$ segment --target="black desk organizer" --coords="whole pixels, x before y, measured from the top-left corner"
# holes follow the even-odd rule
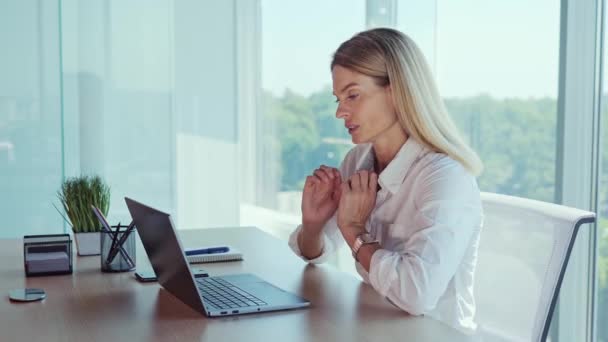
[[[23,239],[24,267],[26,276],[40,276],[64,274],[70,274],[73,272],[72,241],[69,234],[51,234],[49,235],[26,235]],[[66,255],[67,259],[63,258],[63,252]]]

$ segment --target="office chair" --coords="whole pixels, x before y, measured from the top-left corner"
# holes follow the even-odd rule
[[[595,222],[595,213],[545,202],[491,193],[481,193],[484,212],[484,221],[478,251],[478,260],[474,286],[477,311],[478,333],[486,341],[545,341],[568,261],[578,230],[582,224]]]

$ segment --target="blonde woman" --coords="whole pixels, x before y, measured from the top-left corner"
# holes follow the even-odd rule
[[[339,169],[322,165],[306,178],[302,200],[302,224],[291,235],[289,244],[295,253],[311,263],[320,263],[339,246],[342,240],[352,249],[356,267],[363,280],[398,307],[413,315],[428,315],[464,332],[473,332],[477,326],[474,322],[475,306],[473,294],[473,282],[482,217],[480,195],[475,177],[481,172],[482,164],[475,152],[466,145],[446,111],[424,56],[414,42],[404,34],[392,29],[380,28],[361,32],[342,44],[335,53],[331,65],[334,94],[338,103],[336,117],[343,120],[355,146],[346,156]]]

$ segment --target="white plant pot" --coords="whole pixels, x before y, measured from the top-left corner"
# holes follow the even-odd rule
[[[79,256],[101,255],[100,246],[100,232],[89,232],[87,233],[74,233],[77,247],[77,252]]]

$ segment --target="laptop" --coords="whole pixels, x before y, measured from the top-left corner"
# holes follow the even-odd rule
[[[212,277],[195,277],[188,263],[180,241],[177,235],[170,215],[125,197],[126,203],[152,267],[157,275],[158,281],[167,291],[195,310],[209,317],[226,316],[301,308],[310,306],[310,302],[296,295],[283,290],[267,282],[252,274],[238,274]]]

